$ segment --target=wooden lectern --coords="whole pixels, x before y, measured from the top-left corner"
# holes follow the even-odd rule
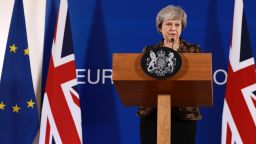
[[[182,66],[179,72],[173,76],[167,79],[163,80],[157,80],[151,77],[144,73],[140,65],[140,61],[143,53],[113,53],[113,63],[112,67],[113,73],[113,81],[122,102],[126,106],[157,106],[158,110],[157,115],[157,144],[171,144],[171,106],[184,106],[182,107],[191,106],[213,106],[212,89],[212,72],[211,53],[181,53],[182,61]]]

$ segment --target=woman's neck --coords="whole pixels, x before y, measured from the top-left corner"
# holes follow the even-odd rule
[[[164,46],[167,47],[171,48],[175,50],[177,50],[179,47],[180,42],[179,39],[175,41],[172,41],[164,40]]]

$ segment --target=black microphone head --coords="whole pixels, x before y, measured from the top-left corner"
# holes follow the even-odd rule
[[[174,38],[171,38],[172,47],[171,47],[173,50],[174,42]]]

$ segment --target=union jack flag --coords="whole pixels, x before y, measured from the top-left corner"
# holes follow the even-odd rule
[[[75,144],[82,143],[81,111],[80,106],[79,94],[77,93],[75,88],[77,84],[76,73],[75,60],[72,41],[71,33],[70,20],[68,10],[68,5],[67,0],[61,0],[59,4],[58,18],[57,19],[54,37],[52,45],[51,57],[50,58],[46,86],[44,95],[42,111],[39,143],[43,144],[56,143],[60,144],[62,143],[71,144]]]
[[[255,68],[254,59],[252,55],[251,47],[245,14],[243,12],[244,5],[242,0],[235,0],[235,5],[234,10],[232,40],[230,48],[229,62],[228,71],[228,79],[226,87],[226,96],[224,102],[223,114],[222,119],[222,137],[221,144],[256,144],[256,98],[255,94],[256,90],[256,80],[254,75]]]

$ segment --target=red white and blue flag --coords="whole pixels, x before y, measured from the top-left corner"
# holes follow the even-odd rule
[[[82,136],[81,113],[79,95],[76,90],[77,81],[76,74],[76,70],[74,53],[71,32],[70,21],[68,9],[68,4],[67,0],[60,0],[58,10],[58,15],[56,20],[56,24],[50,59],[49,64],[47,80],[44,94],[42,111],[41,118],[40,134],[39,143],[44,144],[58,143],[59,144],[63,143],[70,144],[77,144],[82,143]]]
[[[226,94],[224,102],[223,114],[222,119],[222,137],[221,144],[256,144],[256,81],[254,72],[255,70],[255,65],[251,47],[246,18],[244,12],[243,13],[244,7],[243,0],[235,0],[233,23],[232,39],[230,49],[229,61],[228,72],[228,78],[226,88]]]

